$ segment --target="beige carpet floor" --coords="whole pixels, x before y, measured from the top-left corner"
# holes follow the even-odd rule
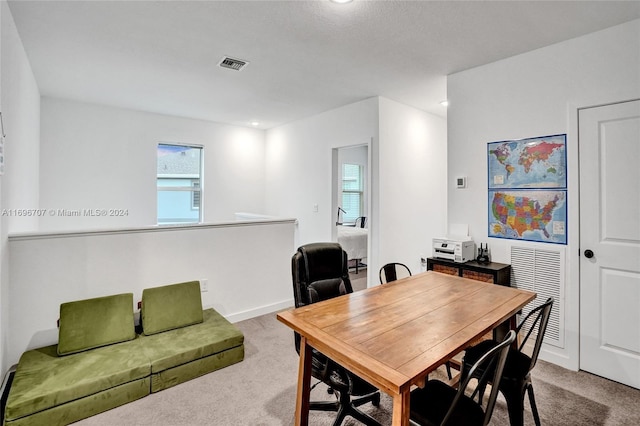
[[[293,424],[297,380],[298,358],[294,348],[293,332],[277,320],[274,313],[236,323],[246,336],[246,357],[242,362],[79,422],[78,425],[245,425],[288,426]],[[541,360],[534,370],[533,379],[537,402],[543,425],[573,426],[596,425],[619,426],[640,426],[640,391],[584,372],[572,372]],[[363,406],[364,410],[386,425],[391,423],[391,399],[383,393],[380,407]],[[500,396],[491,424],[501,426],[509,425],[504,400]],[[319,426],[332,425],[333,413],[310,412],[310,424]],[[312,400],[332,398],[321,383],[312,393]],[[524,425],[534,425],[527,401]],[[358,421],[348,418],[343,425],[359,425]]]

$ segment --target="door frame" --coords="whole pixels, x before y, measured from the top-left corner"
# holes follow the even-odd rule
[[[350,145],[339,146],[331,148],[331,209],[331,237],[332,241],[337,241],[337,235],[336,220],[338,205],[338,178],[340,173],[338,161],[339,159],[339,150],[344,149],[362,147],[367,147],[367,161],[366,184],[365,191],[366,195],[367,225],[369,232],[367,240],[367,265],[370,266],[372,254],[372,222],[375,223],[375,216],[372,208],[373,206],[372,200],[373,196],[372,183],[373,170],[372,169],[372,147],[373,137],[370,142]],[[369,287],[373,280],[372,268],[367,267],[367,286]]]
[[[589,247],[582,247],[582,241],[580,241],[580,228],[577,236],[579,240],[578,250],[576,254],[577,258],[576,267],[577,265],[580,290],[577,301],[579,318],[578,319],[579,326],[578,341],[578,368],[579,370],[582,364],[581,357],[581,340],[583,336],[582,323],[582,295],[581,262],[587,260],[582,257],[582,252]],[[578,153],[577,157],[578,161],[578,168],[580,174],[582,172],[579,170],[580,158],[580,150],[579,115],[581,111],[596,108],[619,105],[630,102],[636,102],[640,101],[640,94],[639,96],[628,99],[614,101],[612,102],[596,103],[588,106],[576,108],[576,133],[578,141]],[[580,187],[578,187],[577,197],[578,199],[578,211],[580,207]],[[580,179],[578,183],[582,183]]]
[[[562,127],[566,127],[567,139],[567,152],[568,224],[567,229],[568,237],[565,260],[564,319],[564,347],[560,348],[549,345],[543,345],[541,356],[544,360],[574,371],[578,371],[580,367],[580,227],[580,196],[579,143],[579,129],[578,116],[581,109],[591,108],[631,100],[599,96],[573,100],[566,103],[566,125],[559,127],[555,133],[563,133]],[[631,98],[637,98],[640,94]]]
[[[630,101],[640,97],[640,94],[623,99],[598,97],[588,98],[567,103],[567,136],[568,186],[569,190],[568,209],[568,229],[569,235],[567,247],[566,265],[565,310],[565,346],[564,350],[545,349],[545,359],[568,369],[575,371],[580,370],[580,338],[581,334],[580,321],[580,292],[581,288],[580,271],[580,207],[579,124],[578,119],[580,110],[598,107]]]

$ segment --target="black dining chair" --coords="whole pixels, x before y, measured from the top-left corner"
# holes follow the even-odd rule
[[[392,263],[388,263],[381,267],[379,274],[380,283],[382,284],[394,281],[398,279],[407,277],[412,275],[410,269],[405,265],[401,263],[393,262]]]
[[[348,272],[347,254],[338,243],[314,243],[300,246],[292,258],[292,273],[295,304],[296,308],[343,295],[353,292]],[[380,426],[380,423],[357,408],[369,402],[376,406],[380,404],[380,393],[376,388],[356,375],[350,372],[315,349],[312,349],[312,376],[329,386],[329,391],[336,394],[337,401],[328,401],[310,402],[309,410],[336,411],[337,415],[333,425],[337,426],[341,424],[346,416],[350,416],[369,426]],[[296,349],[300,353],[301,336],[294,332]]]
[[[367,219],[366,217],[357,217],[355,220],[354,225],[355,227],[364,228],[366,227],[366,223]]]
[[[497,387],[503,395],[507,403],[510,422],[511,426],[521,426],[524,422],[524,402],[525,392],[528,394],[535,425],[540,426],[540,420],[535,400],[531,376],[531,371],[536,364],[547,327],[554,299],[548,298],[546,302],[532,310],[525,316],[516,329],[516,333],[526,330],[525,336],[519,344],[517,349],[511,348],[508,353],[503,375]],[[486,340],[472,347],[467,348],[463,360],[463,376],[467,367],[475,362],[488,349],[497,344],[494,340]],[[535,331],[535,338],[531,355],[524,354],[523,349]],[[481,370],[476,370],[475,374],[481,374]],[[483,389],[478,396],[482,397]]]
[[[480,398],[478,403],[475,399],[479,392],[483,392],[487,382],[498,382],[502,374],[509,347],[515,340],[515,331],[510,331],[503,342],[490,348],[471,366],[467,375],[460,382],[457,389],[439,380],[429,380],[423,388],[418,388],[411,392],[410,399],[410,415],[411,421],[420,426],[484,426],[488,424],[491,418],[497,397],[498,389],[493,387],[487,400]],[[478,381],[471,381],[477,377]]]

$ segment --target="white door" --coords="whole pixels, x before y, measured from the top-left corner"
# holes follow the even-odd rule
[[[640,389],[640,101],[631,101],[579,110],[580,206],[580,368],[593,373]]]

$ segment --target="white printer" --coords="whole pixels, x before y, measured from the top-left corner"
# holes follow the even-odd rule
[[[445,259],[460,263],[463,263],[475,259],[475,243],[468,237],[445,237],[441,238],[433,238],[433,258]]]

